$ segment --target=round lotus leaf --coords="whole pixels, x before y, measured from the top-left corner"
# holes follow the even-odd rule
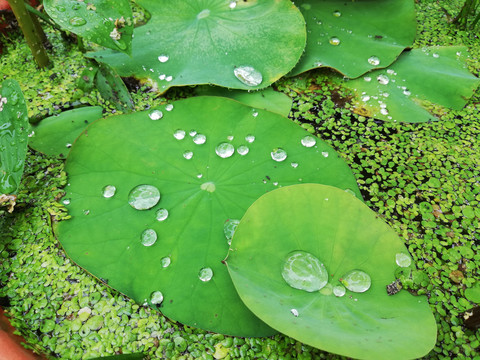
[[[318,182],[350,189],[360,198],[360,194],[350,169],[331,147],[315,137],[315,146],[305,147],[300,141],[310,134],[286,118],[263,110],[258,110],[229,99],[214,97],[197,97],[175,102],[147,111],[101,119],[91,124],[75,143],[66,162],[69,183],[64,200],[72,219],[58,223],[56,233],[68,255],[79,265],[94,275],[108,281],[109,285],[141,303],[146,302],[170,318],[189,325],[217,332],[242,336],[262,336],[276,333],[252,314],[238,297],[223,261],[228,253],[232,220],[239,220],[250,205],[261,195],[278,187],[305,182]],[[272,159],[281,150],[285,153],[283,162]],[[160,291],[162,300],[154,294]]]
[[[349,193],[334,187],[317,184],[303,184],[285,187],[270,192],[260,198],[249,208],[235,231],[227,261],[228,269],[240,297],[253,313],[275,329],[304,343],[327,351],[350,357],[364,359],[409,359],[421,357],[432,349],[436,341],[436,324],[425,296],[414,296],[404,290],[392,296],[387,294],[386,287],[395,280],[396,254],[408,254],[404,245],[395,232],[362,202]],[[326,281],[323,274],[324,270],[329,275]]]

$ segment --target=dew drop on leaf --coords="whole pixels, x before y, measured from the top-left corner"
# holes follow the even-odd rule
[[[366,273],[360,270],[352,270],[340,279],[341,283],[349,290],[353,292],[361,293],[366,291],[370,288],[371,284],[371,280],[370,276]]]
[[[141,237],[141,243],[145,246],[151,246],[156,242],[157,238],[157,233],[152,229],[147,229],[143,231]]]
[[[316,140],[315,137],[308,135],[301,139],[301,144],[305,147],[312,147],[316,144]]]
[[[229,143],[220,143],[215,149],[217,155],[222,158],[226,158],[231,157],[234,153],[235,150],[233,145]]]
[[[172,104],[168,104],[165,106],[165,110],[168,111],[172,111],[174,107],[174,105]]]
[[[337,10],[333,12],[333,16],[336,17],[340,17],[341,16],[341,12]]]
[[[198,276],[201,281],[206,282],[210,281],[212,279],[213,275],[213,271],[211,268],[207,267],[200,269]]]
[[[150,302],[155,305],[160,305],[163,301],[164,298],[162,293],[159,291],[155,291],[154,293],[153,291],[150,297]]]
[[[163,115],[162,111],[158,110],[154,110],[148,114],[151,120],[158,120],[162,118],[163,116]]]
[[[256,86],[260,85],[263,79],[262,74],[254,68],[250,66],[241,66],[234,69],[234,75],[243,83],[248,86]]]
[[[371,65],[376,66],[380,64],[380,59],[376,56],[370,56],[372,57],[368,58],[368,63]]]
[[[249,143],[253,143],[255,140],[255,136],[253,135],[247,135],[245,138],[245,140]]]
[[[81,26],[86,24],[86,20],[84,18],[77,16],[73,17],[69,21],[71,25],[76,26]]]
[[[166,268],[170,266],[171,262],[171,258],[168,256],[161,258],[161,264],[162,268]]]
[[[409,267],[411,264],[411,258],[407,255],[403,253],[397,253],[396,256],[396,262],[399,267]]]
[[[193,142],[198,145],[200,145],[205,144],[206,140],[206,136],[203,134],[196,134],[193,138]]]
[[[201,183],[200,189],[209,192],[213,193],[216,189],[216,187],[214,183],[212,182],[206,182],[202,184]]]
[[[272,159],[278,162],[284,161],[287,157],[287,155],[286,151],[280,148],[279,148],[272,150],[271,155]]]
[[[230,245],[235,231],[237,227],[240,222],[240,220],[236,219],[229,219],[225,221],[224,226],[224,234],[226,238],[229,245]]]
[[[160,194],[159,190],[155,187],[151,185],[139,185],[130,191],[128,198],[129,204],[134,208],[138,210],[146,210],[151,208],[155,206],[159,202],[160,198]]]
[[[290,310],[293,316],[298,317],[299,315],[299,313],[297,309],[292,308],[291,310]]]
[[[193,153],[192,151],[186,151],[183,153],[183,157],[188,160],[192,159],[194,154]]]
[[[160,55],[159,57],[158,55],[158,60],[162,63],[164,63],[168,61],[169,60],[169,56],[167,55]]]
[[[381,75],[378,76],[377,79],[378,82],[383,85],[387,85],[388,84],[390,80],[389,79],[386,75],[381,74]]]
[[[69,205],[71,202],[71,200],[69,199],[65,199],[61,202],[65,205]]]
[[[242,156],[246,155],[247,153],[248,155],[249,149],[247,146],[243,145],[242,145],[237,148],[237,150],[238,154]]]
[[[335,46],[339,45],[341,41],[340,40],[338,37],[331,37],[329,40],[329,42],[330,44]]]
[[[186,134],[185,130],[184,130],[179,129],[175,131],[173,135],[176,138],[174,139],[180,140],[184,139]]]
[[[110,198],[114,196],[116,191],[116,187],[112,185],[108,185],[104,187],[102,193],[103,193],[103,197],[108,198]]]
[[[163,208],[161,209],[159,209],[156,213],[156,220],[159,221],[163,221],[167,219],[169,214],[168,210]]]
[[[289,253],[284,263],[282,274],[283,279],[293,288],[311,292],[317,291],[323,288],[328,282],[328,274],[326,269],[317,257],[305,251],[296,251]]]
[[[333,294],[338,297],[341,297],[345,295],[346,291],[345,287],[341,285],[337,285],[333,287]]]

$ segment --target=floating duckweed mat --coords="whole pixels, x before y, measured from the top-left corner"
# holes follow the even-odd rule
[[[83,268],[106,281],[111,286],[141,303],[147,303],[173,319],[189,325],[221,333],[249,336],[269,335],[276,332],[255,317],[241,302],[222,261],[227,254],[233,221],[241,218],[248,207],[262,194],[282,186],[311,182],[337,186],[361,197],[354,178],[348,167],[332,148],[280,115],[252,108],[229,99],[213,97],[196,97],[175,102],[144,112],[112,117],[93,123],[75,143],[67,160],[66,168],[69,180],[64,201],[73,219],[59,223],[56,232],[68,255]]]

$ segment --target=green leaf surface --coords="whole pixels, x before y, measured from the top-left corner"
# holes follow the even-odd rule
[[[153,0],[142,0],[137,2],[151,13],[151,18],[147,24],[135,29],[131,56],[108,50],[90,54],[93,58],[110,65],[122,76],[134,76],[150,83],[162,92],[173,86],[197,84],[213,84],[236,89],[258,89],[266,87],[290,71],[300,58],[306,42],[306,36],[304,20],[299,10],[288,0],[237,1],[221,0],[207,0],[189,1],[167,0],[160,2]]]
[[[311,1],[301,0],[295,2],[305,17],[307,28],[307,43],[304,56],[293,70],[291,75],[296,75],[311,69],[321,67],[331,67],[351,78],[355,78],[375,68],[384,68],[391,64],[405,48],[412,45],[416,35],[415,9],[413,0],[369,0],[355,1],[319,0]]]
[[[226,219],[240,219],[248,207],[261,195],[280,186],[306,182],[318,182],[351,189],[357,196],[361,196],[351,171],[334,150],[282,116],[261,110],[256,110],[233,100],[216,97],[193,97],[147,111],[101,119],[88,127],[85,133],[77,139],[65,164],[69,180],[64,201],[73,219],[59,223],[56,232],[68,255],[77,263],[95,276],[108,280],[109,285],[141,303],[148,302],[154,309],[156,304],[167,317],[188,325],[222,333],[243,336],[265,336],[275,333],[272,329],[258,320],[240,301],[223,262],[228,250],[228,242],[224,233]],[[288,156],[282,161],[273,161],[272,154],[279,160],[284,156],[282,148]],[[307,148],[300,143],[306,137],[310,140]],[[130,194],[138,197],[138,201],[131,201]]]
[[[479,83],[479,79],[468,71],[464,62],[467,51],[466,47],[460,46],[450,47],[436,47],[410,50],[402,54],[397,61],[387,69],[377,70],[370,73],[361,78],[353,80],[345,80],[336,76],[336,81],[353,90],[357,94],[354,103],[356,112],[362,115],[369,116],[388,121],[415,122],[425,122],[436,118],[425,109],[428,105],[426,101],[456,110],[463,108],[468,100],[473,94]]]
[[[0,85],[0,194],[14,194],[18,188],[23,172],[27,148],[27,141],[30,124],[29,126],[26,104],[19,83],[12,79],[6,79]]]
[[[274,90],[270,87],[265,89],[253,92],[247,92],[240,90],[234,90],[210,86],[200,86],[195,89],[197,95],[218,96],[230,98],[252,107],[265,110],[279,114],[285,117],[288,117],[292,106],[292,99],[286,94]]]
[[[436,338],[436,324],[425,297],[416,297],[405,291],[392,296],[387,295],[386,286],[395,280],[396,260],[397,254],[410,257],[404,245],[397,235],[372,211],[352,195],[337,188],[316,184],[303,184],[275,190],[261,197],[247,211],[235,232],[227,261],[228,269],[236,288],[245,304],[261,319],[274,328],[302,342],[321,349],[353,358],[370,359],[409,359],[423,356],[433,348]],[[310,259],[315,256],[324,266],[328,283],[319,291],[309,292],[290,286],[284,278],[284,266],[292,251],[302,251],[311,254],[310,258],[303,257],[304,263],[296,262],[293,270],[307,280],[293,283],[310,289],[320,277],[311,270],[320,268]],[[343,297],[334,295],[334,287],[342,284],[339,280],[348,281],[347,274],[353,270],[361,270],[371,277],[371,287],[363,292],[353,292],[348,289]]]
[[[32,127],[33,131],[33,135],[29,140],[29,146],[34,149],[50,156],[56,156],[61,158],[65,158],[75,140],[90,123],[102,117],[102,107],[97,106],[95,107],[85,107],[63,112],[60,114],[49,117],[43,120],[38,124]]]
[[[98,71],[96,74],[95,81],[97,89],[104,100],[110,101],[114,105],[116,109],[126,112],[130,111],[134,109],[134,104],[129,92],[120,76],[110,67],[104,64],[100,64]]]
[[[44,0],[43,4],[48,15],[59,25],[64,29],[82,37],[91,42],[129,54],[131,53],[131,48],[133,28],[132,12],[128,0],[90,0],[86,1],[66,0]]]

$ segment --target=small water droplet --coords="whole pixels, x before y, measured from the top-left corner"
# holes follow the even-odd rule
[[[380,59],[376,56],[370,56],[372,57],[368,58],[368,63],[371,65],[376,66],[380,64]]]
[[[229,8],[232,9],[234,9],[236,7],[237,3],[236,1],[231,1],[229,4]]]
[[[244,156],[249,153],[249,148],[247,146],[243,145],[242,145],[237,148],[237,150],[238,154],[242,156]]]
[[[163,301],[164,298],[162,293],[159,291],[154,291],[156,292],[152,292],[150,296],[150,302],[154,305],[160,305]]]
[[[206,136],[202,134],[196,134],[193,138],[193,142],[198,145],[200,145],[205,144],[206,140]]]
[[[315,137],[308,135],[301,139],[301,143],[304,147],[308,147],[308,148],[312,147],[316,144],[316,140]]]
[[[183,130],[179,129],[175,131],[173,135],[177,140],[181,140],[185,138],[186,133],[185,130]]]
[[[225,221],[224,226],[224,234],[227,240],[229,246],[230,244],[231,246],[231,241],[233,237],[235,231],[237,227],[240,222],[240,220],[236,219],[229,219]]]
[[[259,113],[257,113],[259,112],[254,110],[252,113],[253,118],[254,117],[257,117]]]
[[[151,120],[158,120],[162,118],[163,116],[163,115],[162,111],[158,110],[154,110],[148,114]]]
[[[388,84],[390,80],[389,79],[386,75],[381,74],[381,75],[378,76],[377,79],[378,82],[383,85],[387,85]]]
[[[69,199],[63,199],[62,203],[65,205],[69,205],[71,202],[71,200]]]
[[[102,191],[103,195],[103,197],[108,198],[110,198],[114,196],[116,191],[116,187],[112,185],[108,185],[104,187]]]
[[[169,56],[167,55],[160,55],[159,57],[158,55],[158,60],[162,63],[164,63],[168,61],[169,60]]]
[[[83,210],[84,215],[89,215],[90,211],[91,210],[86,209],[88,210]]]
[[[439,58],[439,54],[438,53],[434,53],[431,55],[435,58]]]
[[[282,272],[282,276],[284,279],[291,287],[309,292],[317,291],[323,288],[328,282],[328,274],[326,269],[319,259],[307,252],[303,251],[294,251],[289,254],[285,261]]]
[[[345,295],[346,291],[345,287],[341,285],[337,285],[333,287],[333,294],[338,297],[343,297]]]
[[[185,151],[183,154],[183,157],[188,160],[192,159],[194,154],[193,153],[192,151],[187,151],[189,150]]]
[[[168,82],[172,81],[173,79],[173,77],[171,76],[166,76],[165,80]]]
[[[210,11],[209,9],[205,9],[203,10],[199,13],[197,15],[197,19],[202,19],[208,17],[210,15]]]
[[[63,6],[59,5],[54,7],[56,8],[56,10],[60,12],[65,12],[66,10],[67,9]]]
[[[411,264],[411,258],[407,255],[403,253],[397,253],[396,256],[396,262],[398,266],[403,267],[409,267]]]
[[[192,129],[189,133],[190,136],[193,137],[197,134],[197,131],[193,130]]]
[[[151,246],[156,242],[157,238],[157,233],[152,229],[147,229],[143,231],[141,235],[141,243],[145,246]]]
[[[295,162],[292,162],[291,164],[292,168],[297,168],[299,164]]]
[[[216,187],[214,183],[212,182],[206,182],[202,184],[201,183],[200,189],[209,192],[213,193],[216,189]]]
[[[167,219],[169,215],[169,213],[167,209],[161,208],[163,209],[159,209],[156,213],[156,220],[159,221],[163,221]]]
[[[170,266],[171,262],[171,258],[168,256],[161,258],[161,264],[162,268],[166,268]]]
[[[159,190],[155,187],[150,185],[139,185],[130,191],[128,198],[129,204],[134,208],[138,210],[146,210],[151,208],[155,206],[159,202],[160,198],[160,194]]]
[[[86,24],[86,20],[84,18],[77,16],[73,17],[69,21],[71,25],[76,26],[81,26]]]
[[[199,179],[201,179],[203,176],[203,174],[199,173],[199,175],[198,173],[196,177]]]
[[[366,102],[370,100],[370,96],[366,95],[362,95],[361,100],[364,102]]]
[[[364,80],[367,82],[370,82],[371,81],[371,77],[367,76],[365,78],[364,76]]]
[[[168,111],[172,111],[174,107],[174,105],[172,104],[168,104],[165,106],[165,110]]]
[[[165,80],[166,75],[165,74],[161,74],[160,76],[159,74],[159,79],[161,80]]]
[[[249,143],[253,143],[255,140],[255,136],[253,135],[247,135],[245,138],[245,140]]]
[[[201,281],[206,282],[210,281],[212,279],[213,275],[213,271],[211,268],[207,267],[206,268],[202,268],[199,272],[198,276]]]
[[[403,92],[404,95],[406,96],[410,96],[411,94],[411,92],[407,89],[406,88]]]
[[[340,17],[341,16],[341,12],[337,10],[333,12],[333,16],[336,17]]]
[[[329,42],[331,45],[338,46],[341,42],[339,38],[337,37],[331,37],[329,40]]]
[[[220,143],[215,149],[217,155],[222,158],[226,158],[231,157],[234,153],[235,150],[233,145],[229,143]]]
[[[293,316],[298,317],[299,315],[299,313],[297,309],[293,309],[293,308],[290,310]]]
[[[326,159],[329,155],[329,153],[327,152],[322,152],[322,154]]]
[[[250,66],[241,66],[234,69],[234,75],[243,83],[248,86],[256,86],[260,85],[263,79],[262,74],[254,68]]]
[[[388,115],[389,113],[387,109],[385,108],[381,108],[380,111],[381,114],[384,115]]]
[[[275,148],[271,153],[271,155],[272,159],[278,162],[284,161],[287,157],[287,155],[286,151],[280,148]]]
[[[359,293],[367,291],[371,285],[371,280],[370,276],[366,273],[360,270],[352,270],[340,279],[341,283],[350,291]]]

